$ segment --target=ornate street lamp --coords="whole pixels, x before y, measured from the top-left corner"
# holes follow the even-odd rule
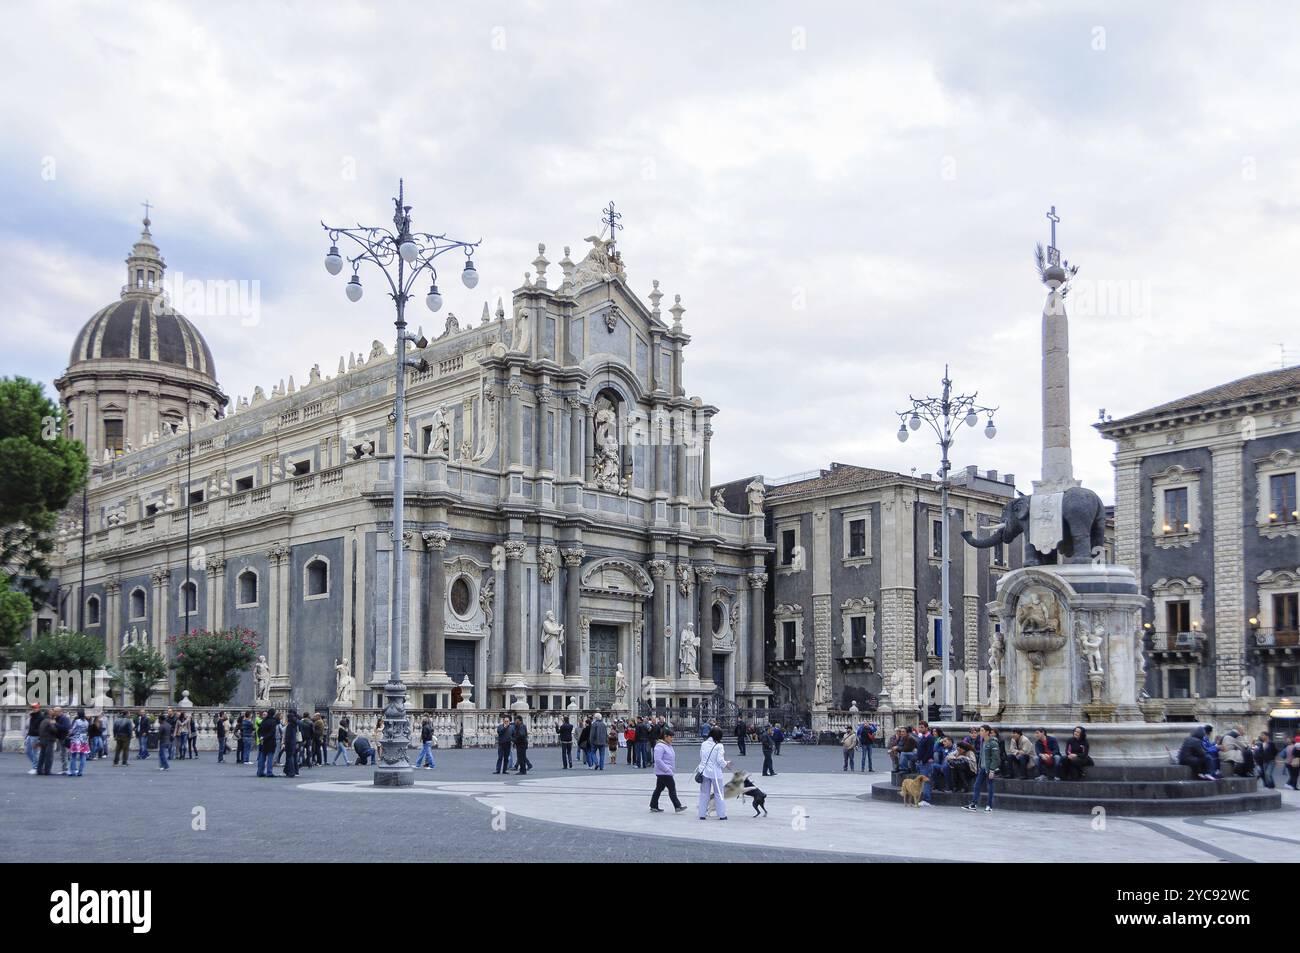
[[[467,288],[475,288],[479,278],[471,257],[480,242],[466,242],[411,230],[410,206],[404,205],[404,184],[399,179],[399,196],[395,198],[394,228],[357,226],[353,228],[334,227],[321,223],[332,243],[323,263],[332,276],[340,273],[346,260],[353,270],[345,289],[348,299],[357,303],[364,294],[358,271],[363,261],[375,265],[387,281],[396,310],[397,345],[395,355],[396,391],[393,418],[395,425],[393,472],[392,584],[389,677],[384,689],[386,700],[380,761],[376,765],[373,783],[377,786],[405,786],[413,784],[413,770],[406,753],[410,738],[410,723],[406,711],[406,688],[401,678],[404,605],[403,568],[404,506],[404,460],[406,428],[405,398],[407,369],[428,370],[427,360],[406,358],[408,342],[423,350],[429,344],[423,336],[406,332],[405,307],[416,281],[427,273],[432,285],[425,302],[434,313],[442,307],[442,296],[437,292],[435,258],[457,249],[466,256],[461,278]],[[359,249],[354,257],[346,257],[339,252],[339,238],[346,238]]]
[[[950,465],[949,452],[961,422],[972,428],[977,425],[980,413],[988,415],[984,433],[990,440],[997,434],[992,417],[997,409],[976,404],[978,394],[952,395],[948,365],[945,366],[941,397],[914,398],[910,394],[911,408],[896,413],[901,423],[896,435],[901,443],[909,438],[909,429],[918,430],[923,422],[929,424],[938,438],[942,453],[940,470],[941,510],[941,578],[942,628],[940,645],[943,681],[941,710],[941,720],[952,721],[956,717],[949,691],[951,635],[950,614],[949,478]]]

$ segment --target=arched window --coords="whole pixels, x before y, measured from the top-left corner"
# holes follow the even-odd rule
[[[258,602],[258,586],[259,582],[258,575],[255,570],[248,568],[238,574],[237,581],[236,603],[238,607],[256,606]]]
[[[304,586],[305,598],[322,598],[328,596],[329,590],[329,563],[323,556],[315,556],[304,566]]]
[[[98,596],[91,596],[86,600],[85,623],[86,627],[97,626],[100,624],[100,601]]]
[[[196,613],[197,609],[197,584],[193,580],[182,583],[180,590],[182,609],[181,614],[187,616]]]
[[[131,591],[129,599],[129,613],[131,621],[144,621],[146,616],[146,594],[144,589],[137,587]]]

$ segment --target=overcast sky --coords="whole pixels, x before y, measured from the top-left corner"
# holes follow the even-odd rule
[[[116,299],[146,198],[171,277],[257,282],[258,316],[189,314],[210,342],[224,390],[243,397],[293,375],[300,385],[314,362],[331,375],[341,355],[391,336],[391,307],[374,281],[358,306],[324,270],[320,221],[385,223],[400,174],[418,227],[482,241],[477,291],[444,280],[445,310],[476,322],[483,302],[518,286],[543,241],[553,263],[569,244],[577,260],[611,198],[624,213],[620,243],[631,284],[644,297],[654,277],[687,308],[687,392],[716,405],[713,474],[718,481],[755,473],[774,477],[841,461],[917,473],[937,470],[938,449],[923,439],[898,444],[896,410],[937,389],[947,360],[957,388],[999,407],[997,439],[964,429],[953,462],[1015,473],[1023,490],[1039,471],[1041,288],[1031,258],[1053,204],[1061,217],[1058,245],[1082,270],[1070,299],[1075,475],[1112,500],[1111,446],[1090,428],[1102,407],[1115,417],[1280,364],[1279,342],[1300,354],[1294,269],[1300,163],[1296,5],[986,3],[662,4],[593,3],[319,4],[30,4],[6,10],[0,95],[0,282],[6,290],[0,371],[50,382],[63,371],[75,332],[95,310]]]

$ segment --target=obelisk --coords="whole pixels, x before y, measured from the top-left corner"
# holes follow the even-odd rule
[[[1073,478],[1071,449],[1068,320],[1064,304],[1066,283],[1073,273],[1062,266],[1059,251],[1055,246],[1057,217],[1054,205],[1047,216],[1051,223],[1051,243],[1047,250],[1046,267],[1042,268],[1042,281],[1049,289],[1042,313],[1042,461],[1041,478],[1033,484],[1035,493],[1050,493],[1081,485]]]

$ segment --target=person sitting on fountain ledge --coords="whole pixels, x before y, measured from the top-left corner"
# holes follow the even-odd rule
[[[1034,743],[1038,773],[1036,780],[1059,780],[1061,754],[1057,740],[1048,734],[1045,728],[1040,728],[1035,731],[1036,739]]]
[[[1087,739],[1086,730],[1081,726],[1076,726],[1073,731],[1071,739],[1067,741],[1065,757],[1062,762],[1061,780],[1084,780],[1084,769],[1094,763],[1089,754],[1090,745]]]
[[[1198,778],[1204,780],[1214,780],[1214,776],[1211,772],[1211,763],[1205,749],[1204,744],[1206,736],[1205,727],[1198,726],[1193,728],[1189,735],[1185,738],[1180,747],[1177,758],[1177,764],[1191,767],[1196,773]]]
[[[1008,767],[1008,774],[1010,778],[1028,779],[1030,765],[1036,761],[1033,743],[1025,737],[1021,728],[1014,728],[1005,749],[1004,762]]]

